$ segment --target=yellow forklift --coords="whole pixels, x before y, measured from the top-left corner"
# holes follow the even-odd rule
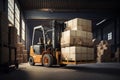
[[[64,31],[64,23],[60,23],[56,21],[53,21],[52,24],[52,28],[47,30],[42,27],[44,26],[39,25],[41,26],[34,27],[33,31],[32,42],[32,46],[30,47],[30,51],[29,64],[31,65],[35,65],[35,63],[40,63],[44,66],[48,66],[47,67],[54,65],[58,65],[58,64],[62,66],[65,66],[66,64],[59,63],[61,62],[61,55],[60,51],[61,53],[60,40],[62,31]],[[42,32],[38,35],[41,35],[40,39],[39,37],[39,42],[37,43],[35,43],[35,37],[36,31]],[[51,39],[47,39],[48,34],[50,34],[51,32]]]
[[[42,25],[35,27],[34,27],[32,39],[32,46],[30,47],[30,51],[29,64],[31,65],[35,65],[35,63],[40,63],[44,66],[49,67],[53,65],[67,66],[65,65],[70,64],[74,64],[87,63],[96,62],[94,61],[76,61],[62,60],[61,49],[60,43],[61,33],[64,31],[65,25],[64,23],[56,22],[58,21],[53,21],[52,24],[52,28],[50,29],[46,29],[41,26]],[[35,43],[35,32],[37,31],[42,32],[38,35],[41,35],[39,39],[39,42],[37,43]],[[51,38],[47,39],[49,38],[47,37],[51,32]]]

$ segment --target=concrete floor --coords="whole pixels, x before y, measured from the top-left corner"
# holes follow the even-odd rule
[[[65,67],[54,66],[50,68],[43,67],[39,65],[33,66],[31,66],[27,63],[23,63],[25,64],[21,64],[19,69],[17,70],[11,70],[11,72],[7,73],[1,73],[0,71],[0,80],[120,80],[120,63],[103,63],[97,64],[99,63],[93,64],[87,64],[73,65],[69,65]]]

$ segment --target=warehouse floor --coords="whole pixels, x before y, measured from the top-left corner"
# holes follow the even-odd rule
[[[31,66],[27,63],[23,63],[25,64],[20,64],[19,69],[17,70],[11,70],[11,72],[7,73],[0,73],[0,80],[119,80],[120,78],[120,63],[105,63],[97,64],[99,63],[93,64],[85,64],[75,65],[77,66],[73,65],[69,65],[63,68],[58,66],[54,66],[50,68],[43,67],[39,65],[33,66]]]

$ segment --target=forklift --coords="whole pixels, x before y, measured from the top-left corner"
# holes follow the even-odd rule
[[[35,65],[35,63],[40,63],[44,66],[49,67],[53,65],[59,65],[63,67],[69,64],[73,64],[77,65],[75,64],[88,63],[94,63],[97,61],[93,60],[75,61],[71,61],[67,59],[68,60],[64,60],[62,59],[63,55],[62,57],[63,52],[61,55],[61,48],[60,43],[61,35],[65,28],[66,27],[64,23],[61,23],[54,20],[53,22],[52,20],[52,28],[50,29],[46,29],[42,27],[44,26],[39,25],[41,26],[34,27],[32,39],[32,46],[30,47],[30,51],[29,64],[31,65]],[[40,33],[41,37],[39,38],[39,42],[34,44],[35,40],[35,32],[38,31],[42,33]],[[48,36],[50,33],[51,31],[51,36],[52,36],[51,38],[47,40]]]
[[[61,34],[64,30],[65,25],[63,24],[65,23],[61,23],[54,20],[53,22],[52,20],[52,28],[47,30],[42,26],[41,25],[39,26],[34,27],[33,31],[32,42],[32,46],[30,46],[30,51],[29,64],[31,65],[35,65],[35,63],[40,63],[44,66],[49,67],[53,65],[67,66],[66,65],[66,64],[61,63],[61,51],[60,42]],[[41,38],[40,36],[39,41],[36,45],[35,40],[35,33],[36,31],[40,31],[41,33],[40,32]],[[52,36],[51,39],[50,38],[47,42],[48,34],[49,34],[51,33]]]

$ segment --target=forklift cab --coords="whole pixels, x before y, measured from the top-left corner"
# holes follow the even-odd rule
[[[29,61],[30,65],[34,65],[35,63],[39,63],[43,60],[41,60],[42,58],[42,54],[45,49],[46,51],[45,40],[45,35],[44,30],[42,26],[36,26],[38,27],[34,27],[32,39],[32,46],[30,48],[30,54]],[[37,35],[37,36],[35,36],[37,31],[42,33],[38,34]],[[37,39],[36,37],[38,36],[38,35],[42,36],[41,37]]]

